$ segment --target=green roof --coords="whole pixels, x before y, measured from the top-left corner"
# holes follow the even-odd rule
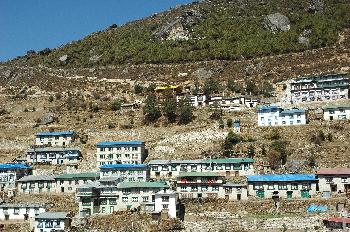
[[[324,109],[330,109],[345,108],[350,108],[350,104],[340,104],[336,105],[329,105],[322,108]]]
[[[118,188],[169,188],[169,186],[164,182],[122,182],[118,184]]]
[[[99,173],[74,173],[70,174],[63,174],[56,177],[55,179],[99,179]]]
[[[213,172],[180,172],[179,175],[179,177],[216,177],[221,176],[220,174]]]
[[[254,159],[250,158],[223,158],[221,159],[211,159],[203,160],[204,163],[220,163],[224,164],[229,163],[253,163],[254,161]]]

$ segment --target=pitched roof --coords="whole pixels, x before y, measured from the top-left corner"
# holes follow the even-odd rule
[[[236,183],[228,182],[222,185],[225,187],[247,187],[247,185],[242,183]]]
[[[55,179],[56,175],[28,175],[30,176],[25,176],[18,180],[18,182],[22,182],[37,181],[55,181]]]
[[[123,182],[118,184],[118,188],[169,188],[169,186],[164,182]]]
[[[339,223],[343,223],[343,222],[347,224],[350,224],[350,218],[335,217],[333,218],[324,219],[324,221],[334,222]]]
[[[38,214],[40,215],[35,216],[35,219],[64,219],[68,217],[68,213],[66,212],[45,212],[43,213]]]
[[[256,181],[260,182],[279,181],[283,182],[296,181],[315,181],[317,180],[314,174],[268,174],[264,175],[255,175],[247,176],[248,182]]]
[[[0,164],[0,169],[31,169],[32,167],[26,164],[15,163],[11,163],[9,164]]]
[[[42,207],[46,208],[46,204],[45,203],[31,202],[24,203],[20,202],[21,203],[4,203],[0,204],[0,208],[8,208],[21,207],[19,208],[30,207],[34,208],[38,207]]]
[[[253,163],[254,161],[254,159],[250,158],[223,158],[221,159],[211,159],[203,160],[204,163],[219,163],[223,164],[232,163]]]
[[[98,147],[112,147],[126,145],[142,145],[146,144],[142,141],[118,141],[116,142],[99,142],[95,145]]]
[[[64,174],[56,176],[55,179],[99,179],[99,173],[73,173],[69,174]]]
[[[350,175],[350,168],[325,168],[323,169],[319,169],[316,173],[319,175]]]
[[[35,135],[37,136],[71,136],[75,133],[70,131],[69,131],[66,131],[62,132],[40,132]]]
[[[180,172],[179,175],[179,177],[217,177],[222,176],[218,173],[212,172]]]
[[[288,115],[291,114],[299,113],[303,113],[307,112],[303,109],[299,109],[295,108],[293,109],[286,109],[280,112],[280,114]]]
[[[199,164],[204,163],[202,164],[217,163],[223,163],[221,164],[230,163],[253,163],[254,161],[254,159],[248,158],[223,158],[221,159],[206,159],[186,160],[153,160],[149,161],[148,165],[160,165],[179,164]]]
[[[78,148],[69,148],[53,147],[45,147],[41,148],[36,148],[28,149],[27,152],[59,152],[63,151],[70,152],[80,152],[80,149]]]
[[[148,168],[148,165],[144,164],[112,164],[108,165],[104,165],[100,166],[100,169],[144,169]]]
[[[336,105],[329,105],[322,108],[322,109],[326,110],[333,109],[339,109],[346,108],[350,108],[350,104],[340,104]]]

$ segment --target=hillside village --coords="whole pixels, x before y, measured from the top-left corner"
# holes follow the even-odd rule
[[[184,5],[122,26],[114,24],[106,29],[54,49],[31,50],[25,55],[0,64],[0,231],[32,231],[36,232],[67,231],[77,232],[132,231],[344,231],[350,230],[350,150],[350,25],[349,2],[321,0],[289,1],[245,1],[207,0]]]

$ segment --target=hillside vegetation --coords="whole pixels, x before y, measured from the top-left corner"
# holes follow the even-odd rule
[[[178,7],[167,12],[154,15],[148,18],[130,23],[119,27],[115,24],[103,31],[94,33],[79,41],[73,42],[52,50],[48,49],[39,52],[29,51],[25,57],[20,57],[16,60],[25,60],[30,65],[36,65],[41,64],[52,67],[90,67],[129,63],[137,64],[142,63],[162,63],[187,62],[218,59],[223,60],[233,60],[300,51],[332,45],[337,41],[338,35],[342,30],[350,26],[350,2],[346,0],[291,0],[287,1],[269,0],[256,0],[252,1],[244,0],[237,1],[223,0],[209,0]],[[280,13],[289,19],[290,29],[286,30],[271,31],[263,24],[268,14]]]

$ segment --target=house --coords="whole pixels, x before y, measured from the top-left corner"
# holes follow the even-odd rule
[[[257,105],[260,101],[259,99],[245,98],[244,105],[245,103],[246,107],[250,108],[254,108],[258,106]]]
[[[263,106],[258,108],[258,126],[276,126],[297,125],[302,125],[306,124],[306,111],[303,109],[299,109],[295,108],[291,109],[282,109],[281,107],[275,106]]]
[[[28,175],[30,176],[25,176],[18,180],[17,183],[17,189],[19,193],[30,194],[45,193],[49,193],[56,192],[56,184],[55,175],[36,175],[38,176],[32,175]]]
[[[230,200],[243,200],[247,199],[247,187],[241,187],[245,185],[235,185],[231,183],[225,183],[225,178],[218,173],[210,172],[181,172],[178,177],[176,181],[176,189],[179,194],[179,199],[190,198],[190,199],[197,198],[224,198]]]
[[[67,212],[43,212],[36,216],[35,215],[34,232],[44,232],[63,231],[68,231],[71,225],[71,218],[69,217]]]
[[[196,95],[178,95],[176,96],[176,100],[179,104],[180,100],[184,100],[184,99],[188,101],[191,106],[196,107],[201,107],[206,105],[206,102],[207,98],[205,94],[200,94]]]
[[[105,177],[119,177],[124,181],[131,181],[129,182],[137,181],[141,182],[148,181],[150,177],[150,170],[148,166],[149,165],[141,164],[112,164],[108,165],[102,165],[100,168],[100,177],[101,179]]]
[[[345,74],[331,74],[327,75],[308,77],[299,78],[294,81],[290,83],[291,103],[296,104],[301,102],[324,101],[332,101],[340,99],[349,99],[349,76]]]
[[[163,93],[165,91],[170,91],[174,93],[180,93],[182,92],[182,88],[181,86],[173,85],[169,85],[165,86],[159,86],[155,88],[155,92],[158,93]]]
[[[319,191],[323,193],[323,194],[338,193],[350,193],[350,168],[327,168],[323,169],[319,169],[316,173],[319,181]]]
[[[328,121],[329,120],[346,120],[350,119],[350,104],[345,104],[343,105],[334,105],[328,106],[323,108],[323,112],[324,120]]]
[[[317,180],[316,176],[313,174],[267,174],[265,175],[253,175],[247,177],[248,183],[248,193],[250,196],[254,196],[258,198],[309,198],[316,194]]]
[[[154,212],[156,213],[167,212],[168,216],[171,218],[178,218],[179,216],[179,203],[177,195],[178,194],[174,191],[169,189],[165,189],[155,193]]]
[[[323,223],[326,228],[332,230],[338,230],[340,229],[344,231],[348,231],[350,228],[350,218],[338,217],[335,217],[333,218],[324,219],[323,222]]]
[[[74,142],[76,136],[74,132],[66,131],[64,132],[45,132],[37,133],[36,136],[35,145],[40,146],[53,146],[62,147],[70,145],[73,141]]]
[[[225,176],[239,176],[254,175],[254,168],[253,166],[254,160],[250,158],[225,158],[223,159],[209,159],[187,160],[151,160],[148,164],[150,168],[151,174],[151,178],[162,179],[176,179],[179,175],[180,172],[211,172],[218,173]]]
[[[15,185],[15,181],[27,175],[33,174],[32,173],[32,167],[31,167],[26,164],[22,164],[19,163],[15,164],[0,164],[0,190],[2,190],[7,187]]]
[[[96,152],[97,160],[97,165],[100,166],[108,164],[120,164],[118,163],[127,164],[142,164],[146,158],[146,154],[145,143],[141,141],[128,141],[126,142],[101,142],[97,143],[97,154]]]
[[[143,204],[154,204],[155,200],[155,193],[170,187],[164,182],[121,182],[116,185],[106,186],[96,183],[80,186],[77,190],[76,197],[78,198],[80,215],[85,216],[99,214],[110,214],[115,211],[128,210],[139,208]]]
[[[76,192],[76,188],[89,182],[94,182],[98,180],[100,176],[99,173],[72,173],[70,174],[65,174],[59,175],[55,177],[56,183],[56,192],[59,193],[74,193]]]
[[[37,148],[33,147],[35,148],[29,149],[26,153],[26,159],[27,163],[34,164],[40,163],[41,164],[59,165],[66,164],[77,164],[82,157],[82,155],[79,149],[75,148],[67,148],[51,147]]]
[[[33,218],[40,213],[42,213],[46,211],[47,207],[45,204],[39,203],[4,203],[0,204],[0,219],[1,221],[14,220],[23,220],[21,221],[28,220],[29,218]]]

